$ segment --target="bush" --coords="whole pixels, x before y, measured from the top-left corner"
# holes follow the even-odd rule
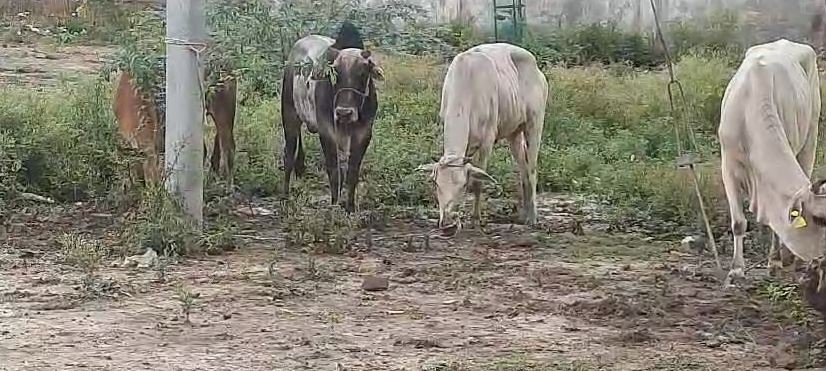
[[[7,190],[19,187],[64,201],[68,201],[106,195],[121,178],[124,168],[117,150],[117,142],[114,136],[115,128],[110,108],[111,100],[111,87],[101,81],[87,81],[77,86],[64,85],[56,91],[35,92],[29,89],[8,87],[0,90],[0,137],[7,171],[18,170],[13,172],[16,176],[4,179],[2,183]]]
[[[716,13],[701,21],[682,21],[671,25],[664,31],[670,40],[669,44],[674,56],[679,56],[692,53],[716,53],[723,56],[731,62],[739,62],[748,45],[755,41],[750,39],[746,29],[741,26],[738,14],[730,11]]]
[[[525,42],[525,47],[536,55],[539,60],[545,65],[560,64],[570,66],[575,66],[599,63],[603,64],[622,63],[637,67],[650,67],[662,62],[662,58],[653,51],[652,46],[654,41],[653,37],[620,30],[615,24],[596,24],[577,26],[571,28],[535,30],[530,33]]]

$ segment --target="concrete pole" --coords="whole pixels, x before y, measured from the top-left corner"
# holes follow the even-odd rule
[[[203,222],[203,153],[204,103],[203,80],[198,51],[203,50],[206,40],[204,6],[204,0],[168,0],[167,5],[167,36],[166,101],[165,168],[168,176],[166,186],[169,192],[181,201],[185,212],[201,226]]]

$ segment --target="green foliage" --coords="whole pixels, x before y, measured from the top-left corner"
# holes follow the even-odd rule
[[[125,231],[124,240],[137,252],[153,249],[161,256],[178,256],[193,252],[203,247],[198,243],[204,240],[198,228],[191,219],[184,215],[179,203],[173,199],[162,185],[144,187],[141,201],[132,220],[128,222],[129,228]]]
[[[733,63],[739,62],[748,45],[755,40],[750,40],[747,30],[741,26],[738,14],[732,11],[725,11],[716,13],[701,21],[684,21],[673,24],[664,31],[670,40],[669,44],[673,55],[678,56],[693,53],[711,53],[724,56]]]
[[[176,287],[176,297],[181,307],[181,312],[184,316],[184,324],[191,324],[190,319],[191,310],[196,306],[196,300],[198,295],[193,293],[189,287],[184,284],[178,284]]]
[[[29,191],[65,201],[106,195],[118,181],[123,173],[122,159],[118,154],[110,106],[111,102],[111,92],[106,84],[94,81],[87,81],[75,86],[62,86],[56,91],[37,92],[29,89],[7,87],[0,90],[0,143],[3,159],[0,169],[15,176],[2,176],[3,193],[24,187]]]
[[[212,45],[207,57],[207,71],[227,71],[231,74],[242,77],[242,97],[259,96],[272,97],[278,94],[284,66],[293,45],[300,38],[309,34],[317,34],[335,37],[342,21],[349,20],[358,26],[366,43],[371,46],[402,53],[451,55],[455,50],[437,36],[441,28],[422,24],[424,10],[419,6],[400,0],[379,4],[367,5],[353,1],[296,0],[282,2],[278,5],[266,0],[253,0],[240,3],[232,0],[223,0],[212,3],[208,9],[208,23],[211,28]],[[208,84],[214,83],[216,77],[209,77]]]
[[[358,221],[352,215],[348,215],[343,209],[337,206],[310,206],[307,199],[300,194],[292,196],[291,200],[285,202],[285,211],[287,216],[285,229],[288,233],[288,245],[307,249],[310,252],[319,253],[342,254],[352,249]]]
[[[129,19],[129,28],[118,37],[120,48],[112,61],[103,69],[102,74],[107,77],[114,71],[125,71],[131,74],[138,88],[144,92],[158,94],[158,91],[163,89],[165,68],[165,39],[164,32],[165,24],[164,20],[159,14],[154,12],[145,11],[133,13]]]
[[[768,300],[772,303],[777,306],[776,313],[799,324],[808,324],[812,319],[801,295],[797,285],[766,280],[758,287],[758,295]]]
[[[555,29],[533,30],[526,39],[524,47],[534,53],[539,61],[544,65],[560,64],[569,66],[576,65],[624,63],[639,67],[650,67],[663,61],[652,49],[654,39],[649,35],[644,35],[620,30],[615,24],[608,24],[598,24],[584,25],[561,29]]]

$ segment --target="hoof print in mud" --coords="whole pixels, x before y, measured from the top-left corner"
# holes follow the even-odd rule
[[[389,288],[389,282],[388,278],[380,276],[368,276],[363,279],[362,285],[362,289],[369,292],[384,291]]]

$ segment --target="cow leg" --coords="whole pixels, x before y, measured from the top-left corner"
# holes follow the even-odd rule
[[[216,123],[217,132],[216,135],[216,143],[220,143],[218,166],[220,174],[225,178],[229,185],[229,189],[233,189],[233,174],[234,164],[235,144],[233,134],[233,128],[232,117],[228,117],[227,115],[223,115],[220,123]]]
[[[469,190],[473,193],[474,197],[472,216],[472,225],[477,226],[481,226],[482,217],[481,213],[482,205],[482,181],[480,180],[471,178],[469,181]],[[486,169],[488,158],[492,150],[493,143],[489,144],[486,143],[481,145],[475,155],[475,165],[481,169]]]
[[[216,129],[216,134],[213,141],[213,145],[212,152],[210,158],[210,171],[214,174],[219,174],[220,165],[221,159],[221,147],[220,138]],[[206,145],[205,148],[205,155],[206,153]]]
[[[350,153],[345,181],[347,194],[344,206],[345,210],[349,212],[354,212],[356,208],[356,191],[359,180],[360,169],[363,159],[371,140],[372,135],[372,131],[369,127],[362,130],[355,130],[350,140]]]
[[[538,181],[537,174],[538,159],[544,124],[544,103],[539,110],[534,113],[532,120],[528,122],[523,132],[525,145],[526,159],[526,174],[523,181],[525,211],[524,216],[526,225],[535,226],[537,222],[536,191]]]
[[[324,133],[320,133],[319,137],[324,157],[326,171],[328,176],[331,199],[331,205],[338,204],[340,196],[341,187],[340,182],[340,172],[337,147],[334,137],[325,135]]]
[[[745,233],[747,229],[747,220],[744,214],[740,189],[740,183],[735,174],[737,164],[733,164],[726,158],[725,151],[723,151],[723,160],[721,166],[723,181],[730,210],[732,232],[734,241],[733,256],[730,270],[726,282],[727,285],[731,283],[733,279],[744,278],[744,274],[745,264],[743,254],[743,248]]]
[[[796,272],[798,268],[801,261],[798,257],[794,255],[794,253],[790,251],[786,245],[780,244],[780,259],[784,267],[788,265],[791,272]]]
[[[289,196],[289,187],[291,174],[295,171],[296,176],[302,176],[304,172],[304,154],[301,131],[301,123],[297,116],[294,114],[282,113],[284,129],[284,138],[285,142],[284,153],[284,186],[283,191],[285,196]],[[283,110],[293,110],[286,107]]]
[[[527,160],[524,141],[524,136],[522,132],[520,132],[509,139],[509,146],[514,161],[517,165],[518,170],[517,183],[517,188],[519,199],[518,210],[520,219],[524,221],[527,208],[527,201],[526,197],[527,193],[525,189],[528,183],[527,166]]]
[[[292,95],[293,93],[292,80],[287,77],[293,75],[285,71],[284,77],[282,83],[282,108],[281,112],[285,143],[284,150],[284,165],[283,194],[289,197],[289,186],[291,176],[294,170],[297,176],[302,176],[304,171],[304,154],[302,146],[301,129],[302,124],[295,109]]]
[[[235,85],[234,81],[229,81],[221,90],[217,91],[210,106],[211,113],[215,124],[216,132],[215,146],[212,164],[215,172],[220,174],[227,181],[229,190],[233,190],[233,172],[235,144],[233,135],[236,103],[235,100]]]
[[[770,248],[767,260],[768,264],[769,275],[773,277],[777,277],[782,269],[783,267],[783,262],[781,258],[781,248],[778,236],[776,234],[772,229],[768,227],[770,235]]]

